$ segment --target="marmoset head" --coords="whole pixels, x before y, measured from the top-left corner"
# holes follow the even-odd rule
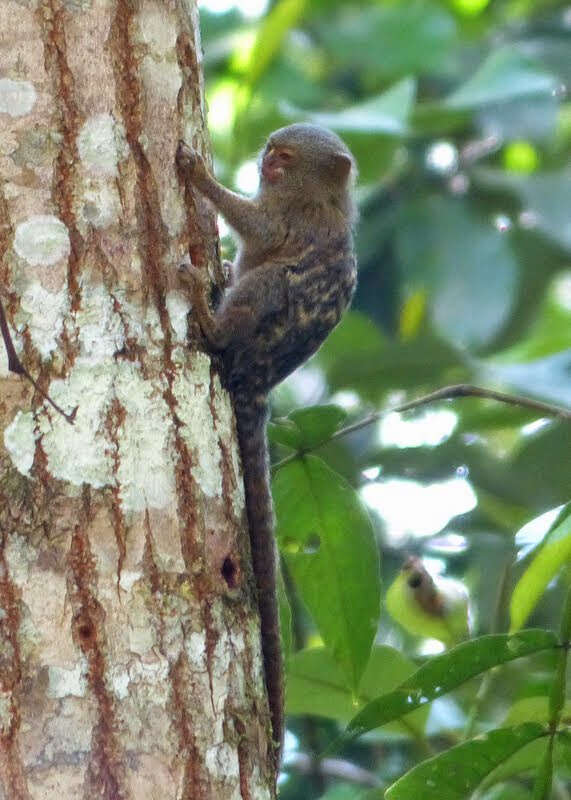
[[[303,199],[310,197],[326,200],[330,198],[334,202],[345,195],[351,188],[356,172],[355,162],[349,150],[342,140],[333,132],[313,124],[297,123],[279,129],[271,134],[260,157],[260,168],[262,189],[265,195],[274,189],[278,195],[289,194],[299,195]]]

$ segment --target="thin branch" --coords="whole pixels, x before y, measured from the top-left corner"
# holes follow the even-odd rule
[[[442,388],[392,409],[395,412],[401,412],[416,408],[440,400],[467,397],[477,397],[494,400],[503,403],[541,412],[548,416],[558,417],[567,420],[571,420],[571,409],[534,400],[528,397],[506,393],[484,388],[469,384],[458,384]]]
[[[16,374],[25,375],[26,371],[19,359],[15,350],[14,346],[8,325],[3,305],[0,298],[0,330],[5,347],[8,359],[8,369]]]
[[[0,298],[0,333],[2,337],[8,358],[8,370],[27,379],[38,393],[60,414],[64,417],[69,424],[73,424],[76,416],[77,406],[68,414],[48,395],[26,369],[20,360],[16,352],[8,325],[3,305]]]
[[[571,410],[555,405],[538,401],[528,397],[506,393],[484,388],[469,384],[455,384],[457,385],[446,386],[418,398],[382,411],[373,412],[362,419],[333,433],[327,442],[335,440],[365,428],[384,417],[392,413],[400,413],[431,404],[438,401],[469,397],[479,397],[540,412],[544,415],[571,421]],[[272,466],[272,472],[299,457],[299,451],[287,456]]]

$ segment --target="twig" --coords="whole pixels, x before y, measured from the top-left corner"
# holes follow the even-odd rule
[[[77,410],[77,406],[68,414],[48,395],[26,369],[21,362],[16,352],[8,325],[3,305],[0,298],[0,331],[6,351],[8,359],[8,370],[27,379],[38,393],[60,414],[64,417],[69,424],[73,424]]]
[[[469,384],[458,384],[442,388],[419,398],[403,404],[392,409],[395,412],[401,412],[419,407],[423,405],[444,399],[451,399],[465,397],[479,397],[542,412],[549,416],[559,417],[571,421],[571,410],[563,407],[534,400],[528,397],[506,393],[484,388]]]
[[[8,358],[8,369],[16,374],[25,375],[26,372],[17,355],[15,350],[9,329],[3,305],[0,298],[0,330]]]
[[[335,440],[362,429],[392,413],[400,413],[427,405],[442,400],[469,397],[478,397],[541,412],[545,415],[571,421],[571,410],[555,405],[534,400],[528,397],[506,393],[484,388],[469,384],[458,384],[441,388],[418,398],[382,411],[373,412],[364,418],[333,433],[327,442]],[[272,466],[272,471],[276,470],[298,457],[299,452],[287,456]]]

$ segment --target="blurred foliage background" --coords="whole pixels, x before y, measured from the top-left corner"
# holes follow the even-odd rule
[[[332,475],[329,483],[321,465],[304,475],[277,471],[275,488],[280,540],[286,557],[292,541],[283,533],[296,522],[280,516],[284,501],[294,505],[311,480],[324,486],[323,504],[334,508],[345,480],[368,509],[382,562],[383,596],[398,574],[407,555],[420,556],[431,575],[458,579],[469,593],[472,635],[505,631],[514,626],[513,588],[531,562],[560,507],[571,498],[571,423],[477,398],[440,403],[408,415],[389,414],[354,433],[330,438],[336,427],[449,383],[471,382],[571,407],[571,58],[571,6],[551,0],[287,0],[232,3],[202,2],[201,18],[209,118],[217,176],[240,191],[255,191],[256,154],[270,130],[297,120],[316,121],[334,129],[348,142],[358,161],[360,219],[356,236],[361,278],[353,309],[315,358],[274,393],[273,460],[277,461],[309,442]],[[474,733],[511,719],[527,719],[520,703],[547,697],[552,653],[508,664],[490,686],[474,679],[433,706],[415,725],[380,728],[338,751],[328,769],[314,761],[358,708],[358,681],[343,694],[343,711],[311,684],[290,679],[288,757],[281,787],[282,800],[359,798],[368,784],[371,798],[426,755],[461,741],[468,724]],[[322,606],[330,601],[331,577],[324,566],[316,597],[311,598],[300,567],[286,558],[292,613],[292,672],[331,629]],[[418,636],[382,609],[375,641],[393,648],[377,670],[402,681],[404,668],[394,651],[415,663],[443,648],[437,637]],[[543,577],[530,591],[539,597],[519,617],[535,627],[558,629],[566,581]],[[542,760],[536,749],[521,771],[500,775],[479,795],[488,799],[542,797],[528,770]],[[280,419],[296,408],[326,404],[338,406],[304,421],[292,440]],[[557,764],[553,797],[571,798],[569,748]],[[348,578],[350,602],[368,592],[355,576]],[[548,573],[553,578],[569,557],[568,548]],[[356,509],[339,508],[336,519],[351,518]],[[231,257],[231,238],[222,239]],[[322,423],[327,435],[315,435]]]

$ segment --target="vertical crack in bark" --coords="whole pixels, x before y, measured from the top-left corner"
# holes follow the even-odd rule
[[[227,500],[224,504],[224,514],[228,524],[228,531],[235,530],[237,523],[232,509],[231,494],[233,483],[230,468],[227,460],[228,450],[218,435],[218,444],[220,455],[220,464],[222,476],[223,497]],[[214,651],[219,637],[215,633],[215,627],[212,623],[212,619],[209,605],[206,605],[205,621],[206,637],[206,650],[212,708],[215,714],[213,682],[213,667]],[[218,425],[218,417],[215,400],[214,369],[211,363],[209,389],[209,406],[215,431]],[[213,585],[215,584],[217,575],[221,576],[222,565],[220,565],[220,571],[213,577]]]
[[[77,185],[77,163],[79,159],[77,147],[77,138],[79,127],[79,114],[75,97],[74,77],[67,60],[67,47],[65,33],[65,21],[66,11],[61,0],[42,0],[38,9],[44,44],[44,54],[46,70],[51,77],[53,85],[53,93],[59,119],[59,132],[61,136],[61,146],[55,162],[53,181],[53,195],[59,215],[67,227],[70,241],[70,253],[68,259],[68,287],[71,311],[76,313],[81,303],[81,293],[79,278],[85,248],[85,244],[77,225],[74,197]],[[73,359],[73,353],[68,353],[69,357]]]
[[[131,362],[138,361],[141,370],[141,374],[145,379],[149,378],[145,357],[145,349],[142,343],[138,341],[137,336],[132,332],[129,319],[129,315],[124,311],[122,303],[114,292],[110,290],[110,296],[113,302],[113,310],[119,317],[122,327],[124,344],[122,348],[113,354],[116,359],[123,358]]]
[[[236,717],[235,722],[235,726],[238,737],[238,741],[237,750],[239,775],[240,795],[243,800],[252,800],[249,784],[249,776],[251,772],[250,755],[244,723]]]
[[[211,702],[214,709],[213,686],[213,654],[217,639],[217,634],[211,618],[211,602],[212,582],[204,569],[204,542],[200,543],[197,539],[197,521],[196,498],[198,494],[196,485],[192,476],[193,462],[190,452],[180,432],[181,422],[176,413],[176,400],[169,383],[169,388],[163,393],[171,411],[174,428],[174,448],[178,458],[175,468],[175,478],[177,490],[177,509],[181,527],[181,549],[187,573],[193,584],[193,590],[198,600],[206,642],[206,659],[209,681]],[[185,712],[185,724],[181,730],[190,730],[190,722]],[[194,744],[190,750],[194,752]],[[187,696],[181,694],[181,699]],[[187,764],[186,769],[192,767]]]
[[[14,232],[10,217],[9,208],[3,190],[3,185],[0,181],[0,285],[4,291],[9,283],[10,274],[8,266],[5,260],[5,255],[12,244]]]
[[[126,133],[126,137],[135,165],[137,189],[137,204],[136,209],[138,229],[137,236],[143,270],[145,293],[151,295],[157,309],[161,326],[165,339],[165,366],[168,371],[172,370],[171,355],[172,337],[165,297],[166,284],[165,271],[166,236],[162,220],[157,185],[148,159],[142,144],[143,120],[141,89],[138,71],[138,63],[131,37],[131,30],[134,23],[134,0],[116,0],[109,41],[112,57],[117,99]]]
[[[184,652],[171,667],[169,684],[170,690],[170,715],[178,742],[177,760],[184,763],[182,794],[180,800],[193,800],[206,797],[200,772],[200,761],[187,710],[189,693],[191,692],[188,666]],[[144,511],[145,543],[143,555],[143,565],[151,589],[154,617],[159,621],[158,638],[159,651],[167,658],[168,647],[165,643],[165,628],[164,611],[159,597],[163,587],[160,573],[155,560],[153,548],[153,537],[148,509]]]
[[[92,514],[90,490],[87,486],[83,491],[82,508],[79,521],[72,536],[68,560],[69,569],[68,588],[73,610],[73,635],[74,641],[83,654],[88,664],[87,681],[96,703],[98,718],[93,730],[90,757],[85,780],[86,797],[98,797],[104,800],[127,800],[128,794],[125,788],[124,754],[120,749],[116,733],[117,725],[114,701],[106,683],[106,661],[105,612],[97,598],[97,573],[87,533]]]
[[[267,773],[268,787],[272,792],[271,797],[275,798],[276,787],[274,781],[273,768],[268,767],[272,761],[268,758],[267,747],[268,743],[264,736],[262,740],[258,729],[260,725],[265,728],[269,723],[269,711],[266,696],[250,690],[247,692],[248,710],[241,714],[236,713],[235,707],[230,706],[229,713],[232,719],[237,738],[237,751],[239,775],[240,794],[241,800],[253,800],[252,789],[252,782],[255,771],[254,763],[258,765],[261,772]],[[251,641],[242,654],[242,667],[248,683],[264,679],[262,673],[257,677]]]
[[[187,9],[182,7],[183,3],[177,2],[178,19],[180,32],[177,37],[176,47],[178,64],[183,75],[183,79],[177,100],[177,105],[180,116],[184,116],[186,106],[190,104],[192,119],[199,119],[201,123],[200,133],[203,140],[208,137],[203,101],[203,82],[201,66],[197,56],[201,46],[199,25],[189,25],[189,18]]]
[[[192,474],[192,460],[189,450],[180,433],[181,423],[176,414],[175,408],[176,402],[170,388],[165,394],[170,405],[174,423],[175,437],[174,444],[178,459],[175,469],[178,505],[178,515],[181,522],[181,549],[188,575],[193,581],[194,590],[199,604],[206,641],[206,658],[212,707],[214,708],[213,689],[213,672],[212,657],[217,639],[217,635],[211,619],[211,583],[208,575],[204,575],[204,556],[201,552],[197,538],[197,519],[196,504],[197,490]]]
[[[148,508],[144,511],[144,520],[145,540],[143,554],[143,563],[144,573],[149,583],[152,601],[153,618],[157,620],[158,624],[157,636],[159,651],[168,662],[168,649],[165,645],[165,632],[166,630],[164,612],[164,606],[161,601],[163,589],[163,582],[155,558],[153,546],[153,536]]]
[[[216,709],[214,699],[213,670],[214,664],[214,655],[215,649],[219,636],[213,624],[212,615],[212,608],[210,602],[202,603],[203,613],[203,617],[205,633],[206,653],[206,661],[209,683],[209,688],[211,707],[214,717],[216,714]]]
[[[232,736],[236,743],[240,796],[241,800],[253,800],[251,785],[252,777],[254,772],[253,761],[259,764],[268,762],[253,742],[252,731],[256,726],[258,717],[255,698],[251,698],[249,691],[247,695],[250,704],[247,713],[245,710],[237,711],[230,695],[226,698],[225,712],[232,726]],[[253,676],[254,673],[251,648],[247,646],[241,654],[236,652],[232,636],[232,623],[227,624],[228,637],[232,651],[231,663],[239,664],[241,658],[245,658],[245,663],[241,664],[245,676]]]
[[[170,672],[170,680],[172,688],[172,711],[171,716],[177,727],[179,746],[179,755],[184,764],[183,782],[181,800],[206,800],[210,796],[207,786],[206,777],[203,773],[201,757],[195,741],[187,709],[189,697],[192,693],[188,664],[184,651],[178,658]]]
[[[0,690],[3,697],[7,699],[7,707],[2,714],[2,726],[0,730],[0,781],[6,796],[13,800],[29,800],[30,796],[17,740],[20,727],[20,697],[22,686],[22,667],[19,643],[20,609],[19,591],[12,581],[5,555],[5,547],[8,541],[4,531],[0,536],[0,614]]]
[[[34,456],[32,468],[32,475],[38,482],[41,487],[43,495],[43,503],[48,498],[53,495],[53,480],[49,468],[47,455],[43,446],[43,435],[40,431],[38,418],[35,414],[34,421],[34,431],[35,441]],[[49,500],[47,506],[49,507]]]
[[[125,408],[115,396],[109,406],[104,425],[107,436],[112,446],[111,451],[113,482],[111,486],[111,506],[110,510],[114,535],[118,551],[117,568],[117,591],[119,587],[122,570],[126,555],[126,544],[127,528],[122,508],[120,489],[119,469],[121,460],[120,455],[118,433],[126,417]]]
[[[164,368],[168,387],[163,394],[172,415],[174,430],[175,450],[177,454],[176,478],[179,516],[183,523],[182,548],[186,564],[190,574],[192,565],[197,563],[198,554],[194,545],[196,492],[192,474],[192,457],[180,433],[181,422],[176,412],[177,404],[173,389],[176,369],[172,361],[172,334],[165,299],[165,259],[166,245],[156,182],[149,161],[141,143],[141,135],[143,131],[141,88],[138,73],[138,64],[131,38],[131,29],[134,23],[133,5],[131,0],[116,0],[110,41],[118,102],[120,108],[128,142],[135,164],[138,195],[137,213],[138,223],[138,239],[141,244],[141,259],[143,265],[146,291],[151,293],[159,314],[160,323],[165,338],[164,357]]]
[[[183,424],[177,414],[177,401],[172,388],[172,373],[167,373],[168,388],[162,394],[170,410],[174,434],[174,449],[177,459],[175,466],[175,480],[177,500],[177,510],[181,528],[181,550],[189,578],[195,578],[195,586],[198,594],[203,600],[204,590],[200,566],[203,559],[197,541],[196,533],[197,529],[197,503],[198,491],[193,476],[194,462],[189,449],[181,434],[181,428]]]
[[[209,263],[213,264],[216,271],[216,281],[221,287],[224,283],[224,276],[221,266],[219,254],[219,240],[215,213],[210,205],[201,199],[198,203],[195,195],[188,184],[183,183],[184,203],[186,214],[186,229],[188,233],[189,246],[188,250],[191,262],[195,266],[202,267]],[[177,100],[177,105],[180,119],[184,119],[186,106],[190,106],[191,112],[194,119],[204,120],[201,86],[201,72],[196,53],[197,44],[193,40],[191,33],[184,31],[177,36],[176,49],[178,64],[183,77]],[[208,140],[207,132],[203,124],[199,137],[203,141]],[[181,136],[185,133],[181,129]]]
[[[218,445],[220,456],[220,466],[222,478],[222,495],[226,500],[224,508],[224,513],[230,530],[234,530],[238,528],[239,520],[237,519],[231,499],[236,488],[236,484],[229,445],[218,435]],[[209,394],[209,403],[214,429],[218,432],[218,416],[216,408],[216,399],[215,372],[214,367],[211,363],[210,375]],[[235,438],[235,430],[233,434]]]
[[[155,595],[162,589],[160,574],[154,557],[153,540],[153,536],[148,508],[146,508],[144,514],[145,542],[143,556],[143,564],[148,581],[153,595]],[[162,615],[160,617],[162,621]]]

